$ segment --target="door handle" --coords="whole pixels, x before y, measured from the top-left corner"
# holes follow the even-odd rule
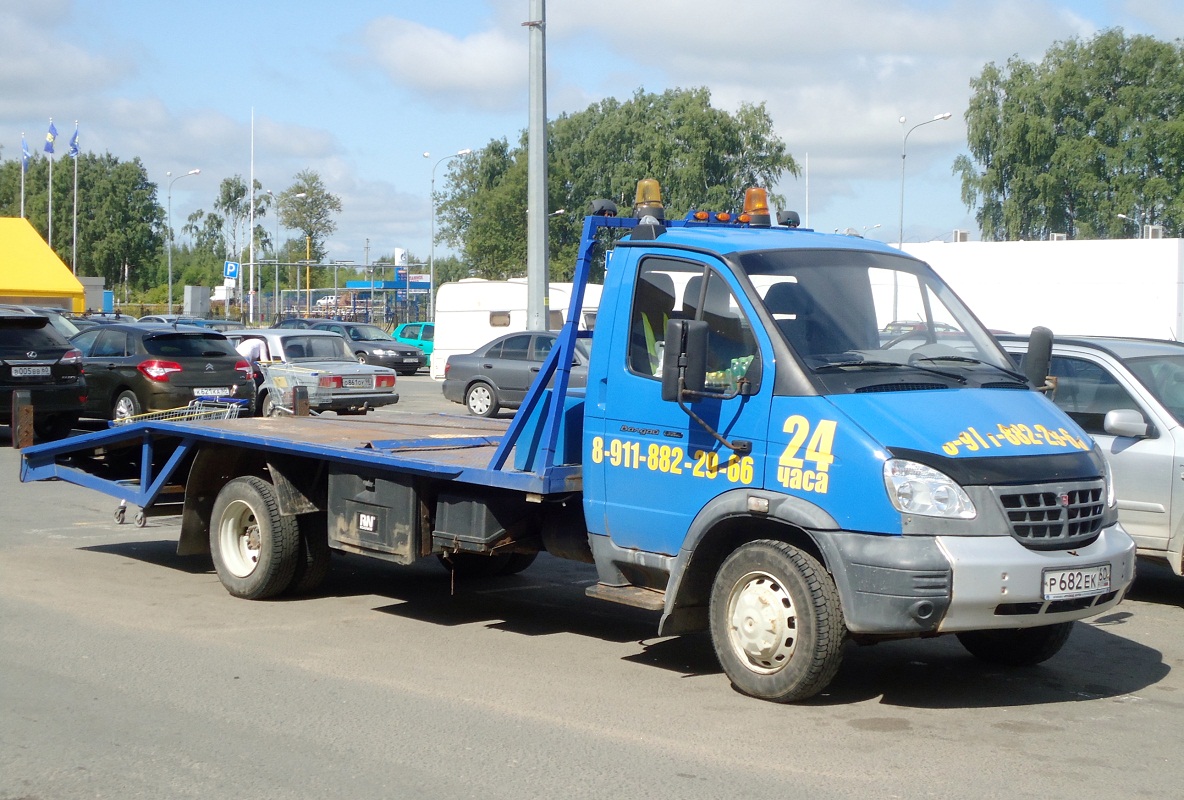
[[[483,369],[492,369],[493,365],[490,363],[484,363],[481,365]]]

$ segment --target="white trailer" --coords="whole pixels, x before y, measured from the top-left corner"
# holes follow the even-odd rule
[[[492,281],[481,279],[467,279],[440,285],[435,302],[435,335],[430,374],[434,379],[443,380],[447,356],[471,352],[487,342],[504,334],[526,330],[527,316],[527,283],[525,278],[502,281]],[[550,283],[548,293],[549,329],[558,330],[566,321],[572,290],[572,283]],[[578,327],[587,331],[593,328],[603,286],[596,284],[587,284]]]
[[[1184,339],[1184,239],[1081,240],[1022,242],[905,243],[902,250],[929,263],[973,309],[987,328],[1025,334],[1038,324],[1049,328],[1057,335],[1083,334]],[[909,318],[910,309],[901,308],[901,319]]]

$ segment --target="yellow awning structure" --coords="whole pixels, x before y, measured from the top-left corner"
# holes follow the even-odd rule
[[[0,303],[8,303],[65,307],[76,312],[85,312],[84,288],[70,270],[26,219],[0,217]]]

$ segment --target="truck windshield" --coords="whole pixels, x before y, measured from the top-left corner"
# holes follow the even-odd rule
[[[739,260],[779,332],[809,370],[830,390],[867,390],[887,373],[915,372],[921,384],[935,381],[942,386],[981,385],[988,382],[1019,386],[1024,382],[1005,353],[939,277],[925,264],[909,257],[853,250],[776,250],[741,254]]]

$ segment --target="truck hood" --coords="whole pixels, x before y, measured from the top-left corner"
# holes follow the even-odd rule
[[[828,400],[884,448],[929,452],[951,458],[970,458],[1056,454],[1087,451],[1094,445],[1089,437],[1066,415],[1045,397],[1037,392],[1011,389],[947,389],[928,391],[868,393],[828,396]]]

